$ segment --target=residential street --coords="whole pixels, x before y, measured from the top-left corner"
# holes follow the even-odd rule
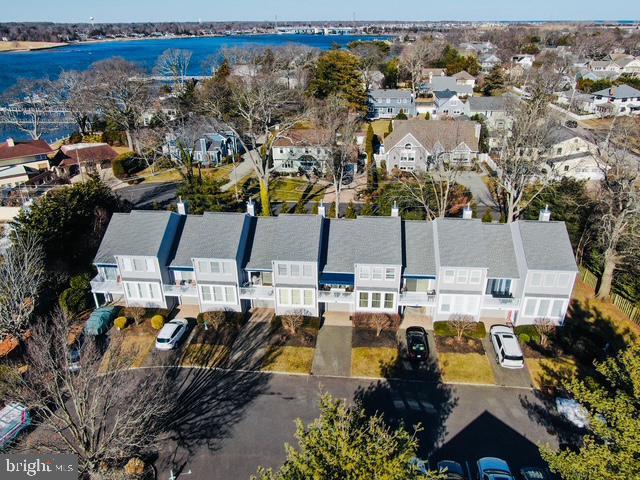
[[[340,398],[359,399],[369,412],[383,412],[391,424],[402,420],[407,425],[421,424],[425,429],[419,434],[422,456],[438,447],[432,459],[449,458],[472,464],[480,457],[490,455],[506,458],[513,468],[540,463],[536,442],[548,442],[555,446],[556,440],[528,413],[532,406],[542,406],[529,390],[497,387],[451,386],[433,383],[369,381],[311,376],[294,376],[206,370],[186,370],[181,373],[185,390],[180,400],[179,411],[184,413],[184,419],[176,420],[176,432],[171,439],[161,442],[164,448],[156,464],[160,478],[167,478],[171,467],[175,472],[192,470],[194,479],[248,479],[260,465],[277,468],[284,459],[284,442],[293,442],[294,421],[297,417],[308,423],[318,415],[317,401],[320,391],[327,391]]]

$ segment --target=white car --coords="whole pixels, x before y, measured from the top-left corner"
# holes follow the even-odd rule
[[[521,348],[515,335],[512,328],[501,325],[496,325],[490,328],[491,339],[496,355],[497,361],[502,367],[516,369],[524,367],[524,360]]]
[[[176,346],[187,331],[188,323],[186,319],[172,319],[163,326],[156,339],[155,348],[159,350],[171,350]]]

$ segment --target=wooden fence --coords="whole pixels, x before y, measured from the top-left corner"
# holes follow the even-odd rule
[[[635,323],[640,325],[640,306],[615,293],[612,293],[610,298],[612,303],[618,307],[625,315]],[[595,290],[599,280],[597,276],[581,265],[580,269],[580,277],[583,282]]]

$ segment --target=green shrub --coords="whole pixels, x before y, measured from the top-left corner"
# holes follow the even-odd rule
[[[520,339],[521,344],[527,344],[531,341],[531,337],[526,333],[521,333],[518,335],[519,341]]]
[[[130,176],[131,172],[135,167],[137,163],[135,160],[135,152],[126,152],[119,155],[114,159],[112,161],[112,168],[114,176],[120,179]]]
[[[63,312],[68,315],[74,315],[89,309],[91,306],[91,293],[90,278],[88,274],[82,274],[71,278],[69,287],[62,292],[59,298],[59,305]]]
[[[117,318],[114,321],[114,325],[118,330],[122,330],[126,327],[127,323],[127,317],[122,316]]]
[[[153,329],[160,330],[164,325],[165,321],[163,316],[161,315],[154,315],[151,319],[151,325]]]
[[[521,334],[526,334],[529,338],[529,342],[532,342],[538,344],[540,343],[540,336],[536,329],[534,325],[522,325],[514,327],[514,333],[520,338]]]

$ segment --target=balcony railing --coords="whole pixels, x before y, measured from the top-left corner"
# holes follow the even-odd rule
[[[332,291],[318,291],[318,301],[326,303],[353,303],[354,299],[354,292]]]
[[[489,295],[485,295],[483,301],[483,307],[488,308],[513,308],[519,306],[520,302],[520,298],[504,297],[497,297]]]
[[[167,296],[173,296],[180,297],[178,296],[191,297],[198,297],[196,286],[192,284],[178,285],[173,285],[165,284],[163,287],[164,294]]]
[[[424,306],[433,305],[435,302],[435,294],[429,294],[425,292],[402,292],[399,297],[399,305],[404,306]]]
[[[270,300],[274,299],[274,288],[271,286],[249,285],[241,286],[239,295],[240,299],[261,300]]]
[[[91,288],[94,293],[122,294],[124,294],[124,290],[123,285],[121,281],[113,280],[109,280],[101,276],[102,275],[98,275],[90,281]]]

